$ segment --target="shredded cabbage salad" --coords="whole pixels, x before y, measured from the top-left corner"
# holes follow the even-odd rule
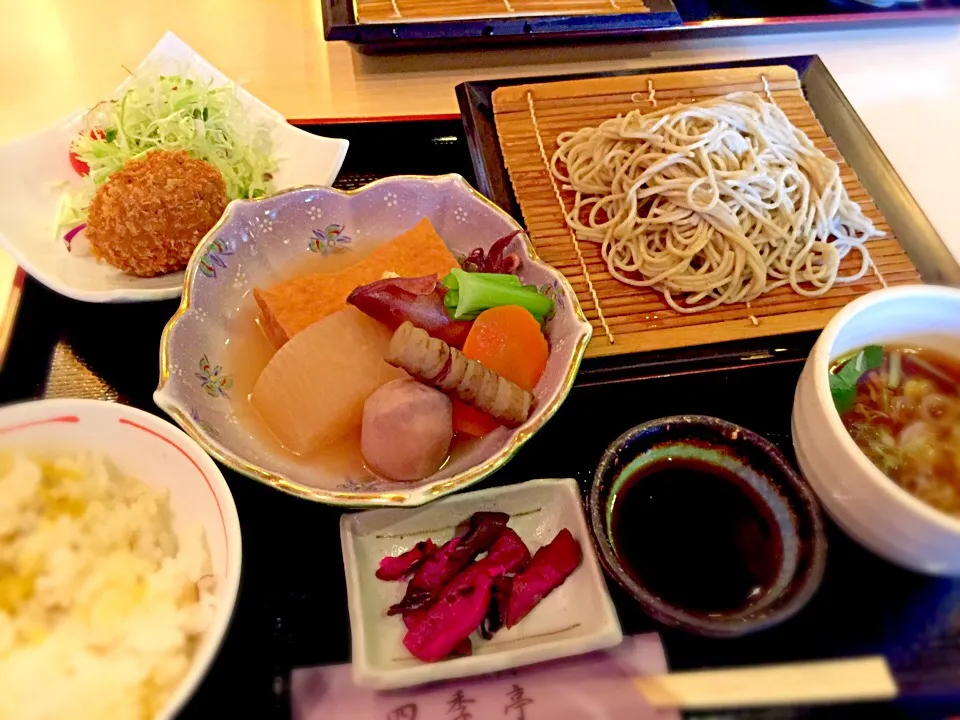
[[[89,169],[79,190],[65,194],[57,220],[57,234],[63,228],[72,228],[86,222],[87,212],[96,189],[127,162],[155,149],[187,151],[192,157],[211,163],[223,175],[228,199],[253,198],[267,194],[276,163],[272,156],[272,143],[269,128],[252,123],[240,102],[233,85],[213,86],[210,82],[173,75],[154,75],[141,77],[119,98],[101,102],[88,113],[84,128],[74,141],[71,150]]]

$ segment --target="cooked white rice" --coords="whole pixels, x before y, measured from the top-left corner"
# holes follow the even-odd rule
[[[214,602],[209,553],[200,527],[174,529],[167,497],[137,479],[125,477],[97,457],[82,455],[40,460],[20,455],[0,457],[0,720],[94,719],[122,720],[154,717],[186,674],[200,638],[212,618]]]

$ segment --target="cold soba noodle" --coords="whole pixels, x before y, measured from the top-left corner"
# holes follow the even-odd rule
[[[893,347],[884,347],[881,367],[865,373],[858,381],[852,407],[841,415],[843,423],[858,446],[877,467],[900,486],[933,507],[956,516],[960,515],[960,360],[936,351]],[[844,365],[842,360],[833,367]]]
[[[579,238],[600,243],[610,274],[627,285],[657,288],[675,311],[687,313],[701,311],[723,304],[749,301],[780,286],[790,285],[797,294],[812,297],[823,295],[837,282],[858,281],[870,268],[871,260],[863,243],[880,234],[844,190],[838,165],[827,157],[776,106],[749,92],[740,92],[690,105],[678,105],[644,114],[639,109],[589,128],[562,134],[552,162],[553,174],[575,192],[575,203],[566,220]],[[838,276],[841,261],[853,249],[861,254],[860,266],[851,276]]]

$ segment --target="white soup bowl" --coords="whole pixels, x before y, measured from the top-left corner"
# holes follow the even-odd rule
[[[839,526],[860,544],[888,561],[917,572],[942,576],[960,576],[960,520],[929,506],[894,483],[863,454],[847,432],[834,405],[829,387],[828,372],[833,361],[866,345],[900,344],[941,350],[960,357],[960,289],[918,285],[893,288],[871,293],[849,304],[832,319],[819,338],[807,360],[796,390],[792,419],[793,439],[799,466],[826,509]]]

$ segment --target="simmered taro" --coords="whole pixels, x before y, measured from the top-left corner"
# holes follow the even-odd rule
[[[439,470],[447,459],[453,436],[451,401],[445,394],[408,378],[403,378],[384,384],[367,398],[363,407],[361,431],[361,452],[368,467],[384,478],[399,481],[414,481],[430,476]]]

